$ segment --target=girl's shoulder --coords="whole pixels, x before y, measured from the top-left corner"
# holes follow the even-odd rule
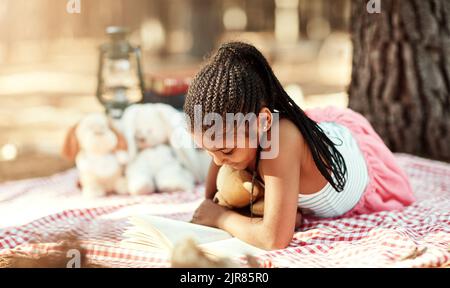
[[[275,149],[272,151],[277,151],[277,157],[273,157],[270,162],[282,160],[292,160],[296,158],[296,156],[301,156],[305,152],[304,145],[305,142],[302,134],[295,124],[289,119],[281,118],[279,122],[272,126],[271,130],[270,141],[270,149]]]
[[[278,129],[271,129],[271,146],[265,151],[267,152],[272,149],[277,152],[269,154],[273,157],[263,158],[262,156],[259,167],[259,175],[263,176],[262,179],[264,179],[264,175],[277,175],[280,171],[284,171],[289,166],[293,172],[292,165],[298,162],[300,168],[303,155],[308,151],[305,151],[304,139],[300,131],[294,123],[288,119],[280,118],[278,123],[274,124],[278,126]],[[278,139],[273,138],[278,136]]]
[[[303,135],[295,124],[295,123],[290,120],[286,118],[281,118],[279,121],[279,130],[278,132],[279,136],[278,136],[280,140],[283,140],[284,143],[290,145],[292,144],[303,145],[304,141]],[[276,135],[272,135],[274,136],[277,137]]]

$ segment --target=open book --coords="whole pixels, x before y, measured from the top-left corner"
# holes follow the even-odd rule
[[[204,252],[217,257],[230,257],[248,255],[255,255],[266,251],[241,241],[223,230],[206,226],[156,216],[146,215],[131,216],[129,221],[132,226],[127,229],[123,235],[124,239],[121,243],[122,247],[153,252],[171,252],[174,246],[181,241],[190,237],[194,239],[198,245]]]

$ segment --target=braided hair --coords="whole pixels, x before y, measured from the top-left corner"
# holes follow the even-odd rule
[[[216,54],[212,56],[194,78],[189,88],[185,101],[184,108],[186,115],[190,118],[191,128],[194,122],[194,109],[195,105],[201,105],[203,115],[207,113],[217,113],[223,116],[227,113],[258,113],[262,107],[266,107],[272,112],[278,112],[280,117],[288,119],[293,122],[302,134],[312,154],[314,161],[320,172],[336,191],[341,192],[345,187],[347,169],[345,162],[340,152],[336,149],[335,145],[326,135],[318,124],[307,116],[303,110],[290,98],[275,75],[265,57],[252,45],[240,42],[231,42],[221,45]]]

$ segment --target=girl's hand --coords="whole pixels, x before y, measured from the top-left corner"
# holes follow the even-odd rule
[[[225,207],[221,206],[215,203],[210,199],[205,199],[199,206],[194,213],[193,217],[191,221],[192,223],[209,226],[218,228],[221,219],[227,211],[230,210]]]

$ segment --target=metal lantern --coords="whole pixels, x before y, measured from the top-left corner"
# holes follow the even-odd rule
[[[143,99],[144,91],[144,85],[143,74],[141,66],[141,51],[139,47],[134,47],[128,42],[127,38],[128,30],[123,27],[111,26],[106,28],[106,32],[110,37],[110,42],[101,45],[100,50],[97,91],[96,95],[101,104],[105,107],[106,113],[113,118],[120,118],[124,110],[128,105],[139,102]]]

